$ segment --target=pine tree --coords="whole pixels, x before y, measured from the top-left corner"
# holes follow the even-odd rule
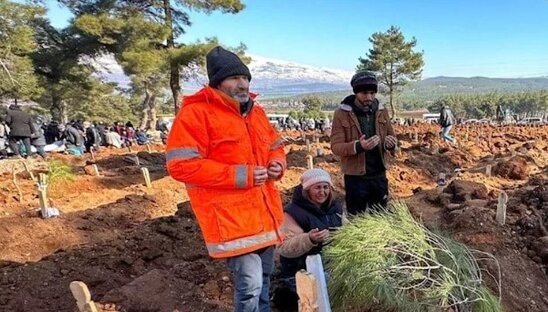
[[[34,20],[45,14],[45,10],[37,6],[20,4],[2,0],[0,1],[0,98],[23,98],[28,99],[35,98],[41,94],[43,90],[39,85],[37,77],[34,73],[32,61],[30,55],[37,48],[33,37],[34,31],[32,25]]]
[[[367,54],[366,58],[359,58],[358,70],[369,70],[379,73],[381,83],[388,87],[389,101],[393,117],[395,113],[394,98],[403,86],[412,80],[417,80],[421,78],[423,63],[423,52],[414,52],[413,49],[417,44],[417,40],[413,37],[410,41],[406,41],[404,36],[398,27],[392,26],[384,33],[379,32],[375,33],[369,38],[369,42],[373,45]]]
[[[91,65],[82,62],[82,57],[90,57],[101,52],[101,46],[85,37],[81,36],[72,26],[62,29],[55,29],[46,18],[34,22],[36,49],[31,55],[34,66],[34,70],[40,77],[40,83],[46,91],[40,100],[40,104],[51,112],[54,121],[66,122],[71,111],[69,105],[74,102],[71,97],[78,93],[78,98],[84,98],[93,88],[92,86],[100,83],[98,79],[93,77],[94,71]]]
[[[237,13],[245,8],[240,0],[132,0],[108,1],[69,0],[60,0],[69,7],[76,16],[76,26],[88,36],[98,38],[100,42],[110,47],[108,49],[115,52],[120,63],[130,63],[134,65],[136,60],[141,56],[145,58],[145,62],[154,62],[157,67],[155,77],[149,77],[144,80],[138,77],[139,83],[147,89],[143,107],[154,110],[154,105],[148,104],[157,97],[149,90],[154,85],[164,85],[163,77],[157,76],[167,74],[169,85],[172,95],[174,111],[176,112],[180,103],[181,79],[184,75],[181,69],[196,63],[201,64],[205,55],[215,39],[206,39],[205,42],[183,43],[177,40],[183,36],[186,28],[191,26],[191,21],[187,12],[191,10],[208,13],[215,11],[220,11],[224,13]],[[131,72],[132,68],[126,67],[129,75],[139,75]],[[151,28],[143,28],[138,25],[147,25]],[[145,69],[141,68],[140,72],[144,75]],[[151,37],[152,31],[157,33]]]

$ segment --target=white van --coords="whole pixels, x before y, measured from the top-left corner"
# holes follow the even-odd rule
[[[289,116],[288,114],[287,114],[267,113],[267,116],[271,125],[275,128],[278,129],[279,125],[280,127],[279,120],[280,119],[282,119],[284,123],[285,122]]]
[[[423,114],[422,118],[425,122],[430,123],[438,123],[440,118],[440,113],[427,113]]]
[[[530,124],[542,124],[543,122],[543,121],[542,117],[526,117],[517,122],[517,124],[523,125]]]

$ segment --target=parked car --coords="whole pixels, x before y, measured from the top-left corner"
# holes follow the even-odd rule
[[[543,117],[525,117],[517,122],[517,124],[521,125],[532,124],[543,124],[544,122],[542,118]]]
[[[494,122],[495,121],[489,118],[484,118],[479,120],[478,119],[478,123],[483,124],[493,124]]]

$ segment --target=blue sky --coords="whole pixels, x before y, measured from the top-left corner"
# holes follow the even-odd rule
[[[548,0],[389,0],[243,0],[247,8],[236,15],[216,13],[208,15],[197,12],[191,12],[192,25],[181,39],[182,42],[190,42],[207,37],[217,36],[224,45],[236,46],[241,42],[246,44],[250,54],[316,66],[337,69],[354,70],[360,57],[364,57],[371,46],[368,39],[374,32],[384,32],[392,25],[399,26],[406,38],[416,37],[417,41],[417,51],[424,51],[424,62],[423,78],[441,76],[529,77],[548,76]],[[55,27],[63,27],[70,15],[51,1],[49,15]]]

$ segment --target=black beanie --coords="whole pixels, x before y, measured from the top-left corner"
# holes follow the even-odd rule
[[[351,85],[353,89],[354,94],[364,91],[373,91],[376,93],[378,90],[378,84],[376,76],[373,72],[367,71],[360,71],[353,76],[351,80]]]
[[[210,51],[206,56],[207,70],[210,86],[215,88],[227,77],[240,75],[247,76],[250,81],[251,79],[251,75],[248,68],[240,59],[237,55],[218,46]]]

